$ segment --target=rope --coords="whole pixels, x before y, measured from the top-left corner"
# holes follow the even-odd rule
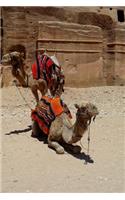
[[[90,141],[90,125],[88,128],[88,145],[87,154],[89,157],[89,153]]]
[[[88,143],[87,154],[87,158],[85,162],[86,165],[88,162],[89,155],[90,143],[90,126],[89,124],[88,131],[88,139],[87,137]]]
[[[20,95],[23,99],[27,106],[32,110],[33,110],[24,97],[21,92],[19,88],[16,84],[14,81],[14,83]]]
[[[88,143],[88,147],[86,148],[84,147],[81,141],[80,139],[80,144],[82,147],[83,148],[87,151],[87,158],[89,158],[89,154],[90,146],[90,124],[88,127],[88,138],[87,139]],[[86,165],[88,162],[86,158],[85,163]]]

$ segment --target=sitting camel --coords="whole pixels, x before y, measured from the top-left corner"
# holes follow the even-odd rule
[[[53,121],[52,121],[48,134],[48,146],[54,149],[55,149],[58,154],[63,154],[64,152],[64,147],[69,147],[76,153],[80,153],[81,149],[81,147],[77,145],[75,146],[71,145],[81,140],[82,137],[88,128],[91,122],[92,117],[94,121],[95,118],[97,114],[98,115],[99,113],[97,107],[91,103],[83,103],[80,105],[75,104],[76,110],[77,108],[76,116],[76,120],[73,126],[69,117],[65,111],[65,109],[64,108],[60,115],[57,115]],[[39,118],[36,118],[42,110],[41,111],[42,104],[40,105],[39,103],[40,108],[36,110],[36,111],[35,115],[31,115],[32,117],[33,122],[32,125],[32,136],[34,137],[38,137],[38,135],[40,132],[41,129],[43,133],[43,126],[40,125],[41,121],[37,120]]]
[[[39,90],[42,96],[46,94],[48,90],[49,89],[52,96],[56,95],[61,96],[61,95],[64,90],[63,88],[64,84],[64,76],[62,68],[60,67],[56,58],[57,57],[51,56],[50,58],[47,54],[43,53],[40,55],[36,57],[36,61],[32,66],[32,73],[28,74],[25,71],[25,64],[24,60],[23,53],[17,52],[16,51],[4,55],[2,59],[2,64],[5,65],[9,64],[12,65],[12,73],[15,78],[16,76],[16,78],[23,87],[31,87],[31,90],[37,102],[39,101],[38,90]]]

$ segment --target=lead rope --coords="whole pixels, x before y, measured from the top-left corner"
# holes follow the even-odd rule
[[[27,106],[32,110],[33,110],[24,97],[21,92],[19,88],[16,84],[14,81],[14,83],[20,95],[23,99]]]
[[[80,144],[82,147],[83,148],[87,151],[87,158],[89,158],[89,154],[90,146],[90,126],[89,124],[88,131],[88,139],[87,137],[88,144],[88,148],[85,148],[82,143],[80,139]],[[85,163],[86,165],[88,163],[86,158]]]
[[[89,163],[88,162],[89,155],[90,143],[90,126],[89,124],[88,131],[88,139],[87,137],[88,142],[87,155],[87,159],[85,160],[85,164]]]

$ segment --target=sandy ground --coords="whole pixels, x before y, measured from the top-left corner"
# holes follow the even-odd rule
[[[10,87],[1,89],[1,114],[2,119],[1,130],[1,150],[0,154],[1,158],[1,192],[47,192],[89,192],[87,193],[96,192],[125,192],[125,86],[105,87],[83,88],[79,89],[75,88],[66,88],[65,93],[62,98],[68,105],[74,117],[75,117],[75,110],[74,103],[78,103],[85,100],[95,103],[99,109],[100,113],[95,122],[91,124],[91,132],[90,155],[94,162],[85,165],[85,158],[83,153],[79,156],[72,155],[66,152],[64,155],[58,155],[43,142],[31,137],[31,131],[30,127],[31,123],[30,114],[30,110],[20,95],[16,87]],[[29,105],[34,109],[35,102],[32,96],[30,89],[21,89],[20,90],[27,100]],[[87,133],[82,139],[82,143],[84,147],[87,148]],[[86,154],[86,149],[81,150]]]

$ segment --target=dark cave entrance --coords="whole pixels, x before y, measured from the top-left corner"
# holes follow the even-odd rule
[[[117,17],[119,22],[124,22],[124,10],[117,10]]]

